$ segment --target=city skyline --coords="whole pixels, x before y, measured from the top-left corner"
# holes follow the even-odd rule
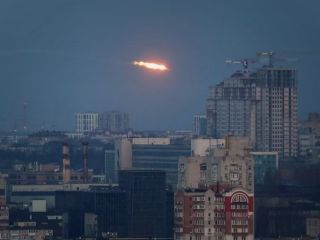
[[[0,13],[2,17],[0,39],[0,75],[3,86],[0,91],[1,101],[0,130],[13,130],[14,124],[23,126],[24,116],[24,106],[27,102],[27,123],[30,128],[37,129],[44,125],[50,129],[54,126],[58,130],[74,130],[74,116],[75,112],[118,110],[129,113],[133,129],[141,130],[154,129],[191,129],[193,114],[204,113],[208,86],[216,84],[229,76],[242,66],[231,66],[224,63],[227,58],[236,59],[255,56],[257,51],[274,51],[285,56],[299,58],[298,62],[287,63],[298,70],[298,89],[299,119],[306,118],[307,112],[320,112],[319,106],[313,103],[320,100],[317,93],[320,88],[320,84],[317,80],[319,69],[313,67],[320,63],[319,55],[320,49],[319,45],[320,35],[316,30],[320,28],[320,19],[317,10],[320,5],[319,1],[308,1],[308,4],[297,1],[253,1],[229,2],[203,1],[197,5],[194,1],[125,1],[121,3],[114,1],[79,1],[75,2],[55,1],[39,1],[33,0],[28,2],[12,1],[1,1]],[[165,73],[152,73],[131,65],[135,59],[142,59],[146,61],[158,60],[167,64],[171,70]]]

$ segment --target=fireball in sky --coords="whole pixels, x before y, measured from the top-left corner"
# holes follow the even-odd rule
[[[151,62],[135,61],[132,63],[137,66],[143,67],[148,69],[160,71],[167,71],[168,69],[168,67],[166,65],[158,63]]]

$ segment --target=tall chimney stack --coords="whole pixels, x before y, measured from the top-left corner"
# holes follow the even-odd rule
[[[82,144],[83,154],[83,180],[86,184],[87,183],[89,178],[88,167],[88,144],[87,142],[83,142]]]
[[[69,157],[69,148],[67,143],[64,143],[62,148],[63,158],[63,183],[69,183],[71,178],[70,160]]]

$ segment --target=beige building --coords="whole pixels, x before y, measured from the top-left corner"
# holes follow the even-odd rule
[[[225,141],[224,137],[223,139],[203,138],[196,138],[191,140],[191,156],[209,156],[213,149],[220,148],[224,148],[225,145]]]
[[[199,157],[182,157],[179,159],[178,170],[178,189],[192,188],[196,188],[198,187],[201,180],[200,171],[200,165],[205,163],[206,159],[206,157],[202,157],[198,156]]]
[[[249,137],[242,137],[228,136],[225,140],[225,146],[220,148],[213,149],[209,157],[196,157],[180,158],[178,171],[179,177],[178,188],[194,188],[200,186],[208,186],[217,183],[226,184],[232,187],[242,187],[250,192],[254,192],[254,158],[250,153],[252,149]]]

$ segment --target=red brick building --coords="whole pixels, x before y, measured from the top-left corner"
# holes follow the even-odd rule
[[[180,190],[176,192],[175,201],[175,238],[181,240],[249,240],[254,239],[254,199],[253,194],[241,188],[234,188],[231,190],[224,187],[215,186],[207,189],[190,189]]]

